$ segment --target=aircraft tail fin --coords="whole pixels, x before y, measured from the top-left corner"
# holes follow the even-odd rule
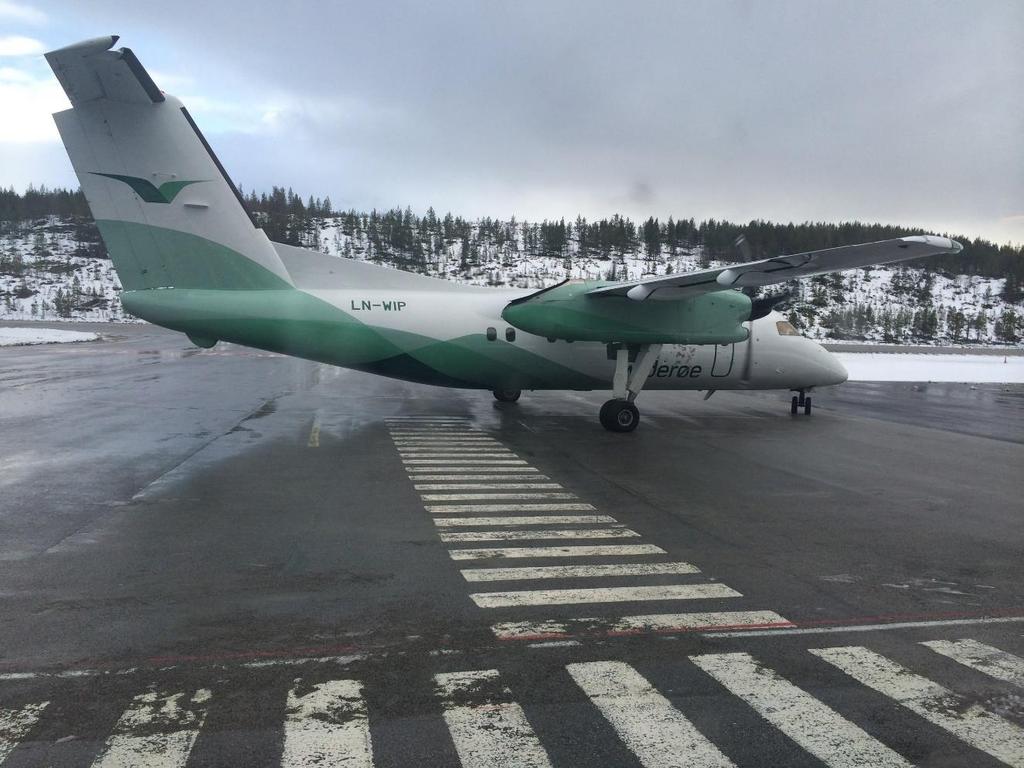
[[[270,241],[249,215],[236,188],[182,103],[160,90],[129,48],[113,49],[117,35],[90,40],[46,53],[46,58],[73,105],[53,117],[124,289],[182,288],[232,290],[291,288],[290,276]]]

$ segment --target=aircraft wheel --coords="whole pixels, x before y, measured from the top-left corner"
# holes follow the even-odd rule
[[[609,431],[620,432],[624,433],[633,431],[639,423],[639,411],[633,403],[622,400],[610,400],[603,405],[599,415],[602,426]]]
[[[810,415],[812,411],[811,399],[809,396],[805,398],[804,407],[804,415]]]
[[[794,395],[791,400],[791,415],[797,415],[799,406],[799,401],[798,397]]]
[[[497,389],[492,392],[496,400],[500,402],[514,403],[521,397],[521,390],[505,390]]]

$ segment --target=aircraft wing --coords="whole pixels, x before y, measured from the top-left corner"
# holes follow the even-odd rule
[[[775,257],[718,268],[659,276],[615,283],[590,290],[588,296],[625,296],[641,302],[649,297],[658,300],[684,298],[731,288],[756,287],[842,270],[961,251],[963,245],[949,238],[931,235],[917,235],[870,243],[846,246]]]

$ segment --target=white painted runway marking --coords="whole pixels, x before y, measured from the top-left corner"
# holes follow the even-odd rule
[[[151,691],[135,697],[131,705],[121,716],[106,742],[104,750],[93,764],[93,768],[123,768],[127,766],[146,766],[150,768],[182,768],[186,763],[206,716],[206,704],[212,696],[208,689],[200,689],[188,700],[183,692],[161,696]]]
[[[419,468],[415,467],[407,468],[410,478],[416,480],[425,473],[449,473],[456,472],[460,474],[483,473],[497,473],[520,476],[537,475],[539,470],[530,466],[496,467],[485,466],[481,467],[461,466],[447,471],[444,467],[425,467]]]
[[[624,743],[646,768],[725,768],[735,765],[694,727],[692,723],[630,666],[621,662],[591,662],[570,664],[565,669],[613,727]]]
[[[719,637],[761,637],[771,635],[826,634],[924,628],[932,627],[981,625],[1024,622],[1024,615],[1015,617],[990,617],[971,619],[928,620],[856,625],[841,625],[806,627],[800,627],[762,632],[753,631],[736,633],[724,632],[712,633]]]
[[[470,457],[499,459],[516,458],[516,455],[507,450],[482,452],[474,449],[464,450],[439,451],[434,449],[427,450],[429,451],[420,452],[400,451],[399,453],[403,460],[433,458],[437,459],[442,458],[460,459]]]
[[[392,438],[398,439],[405,438],[434,437],[463,438],[462,437],[488,436],[486,432],[476,429],[418,428],[420,429],[413,429],[391,430],[390,434]]]
[[[874,652],[862,647],[851,646],[809,650],[814,654],[833,665],[863,684],[895,700],[908,709],[974,747],[1015,768],[1024,767],[1024,729],[976,705],[971,705],[962,697],[926,678],[916,675],[904,667]]]
[[[662,548],[649,544],[629,545],[558,546],[455,549],[449,551],[449,556],[454,560],[478,560],[501,559],[577,557],[622,556],[667,554]]]
[[[33,728],[49,702],[45,702],[27,705],[18,709],[0,709],[0,762],[1,764]]]
[[[529,531],[513,530],[484,531],[476,532],[443,532],[438,535],[443,543],[531,540],[546,539],[592,539],[625,538],[639,537],[638,533],[629,529],[621,528],[600,528],[588,529],[530,530]]]
[[[971,639],[963,639],[955,641],[928,641],[920,644],[961,664],[994,678],[1024,688],[1024,659],[996,648]]]
[[[741,597],[741,594],[723,584],[710,584],[592,588],[574,589],[528,590],[517,591],[476,593],[469,595],[480,608],[495,608],[516,606],[559,605],[594,603],[603,603],[730,598]]]
[[[547,475],[538,474],[535,470],[524,472],[500,474],[423,474],[417,473],[408,475],[413,482],[424,481],[430,482],[439,481],[516,481],[511,484],[517,487],[524,487],[523,483],[529,483],[536,480],[545,481],[550,479]],[[473,487],[462,484],[454,487]],[[460,472],[473,470],[458,470]]]
[[[488,437],[461,437],[457,439],[438,438],[434,439],[410,440],[395,440],[394,443],[399,451],[411,451],[415,449],[456,449],[456,447],[468,447],[468,449],[478,449],[490,447],[505,447],[497,440],[493,440]]]
[[[858,727],[812,696],[780,676],[775,671],[762,666],[747,653],[724,653],[690,656],[693,662],[734,694],[741,698],[770,723],[825,764],[834,768],[857,768],[863,766],[877,766],[881,768],[909,768],[911,764]]]
[[[521,459],[419,459],[403,458],[404,465],[439,465],[443,467],[447,466],[464,465],[482,465],[495,466],[526,465],[526,461]]]
[[[319,766],[334,768],[373,768],[371,736],[360,682],[352,680],[333,680],[311,686],[298,683],[288,694],[284,731],[284,747],[281,763],[282,767]]]
[[[600,524],[617,523],[616,519],[607,515],[550,515],[546,516],[481,517],[468,517],[434,518],[434,522],[437,527],[474,527],[496,525],[527,525],[572,524]]]
[[[534,500],[557,499],[573,499],[577,496],[570,492],[545,491],[527,492],[520,493],[496,491],[494,492],[445,493],[436,494],[432,493],[421,494],[424,501],[429,502],[472,501],[481,501],[490,499],[503,500]]]
[[[523,483],[438,483],[415,484],[414,488],[419,491],[466,490],[513,490],[518,489],[549,490],[562,489],[561,485],[557,483],[535,483],[525,482]]]
[[[521,707],[510,699],[511,693],[499,683],[497,669],[477,671],[437,674],[435,679],[444,702],[444,717],[463,768],[551,768],[548,755],[538,740]]]
[[[699,569],[688,563],[678,562],[668,563],[635,563],[592,565],[568,565],[504,568],[462,569],[461,573],[468,582],[481,582],[568,578],[581,578],[691,574],[698,573]]]
[[[582,502],[560,503],[544,503],[522,504],[515,503],[487,504],[437,505],[426,505],[426,510],[432,514],[477,513],[525,512],[580,511],[593,511],[594,507],[588,503]]]
[[[461,454],[477,452],[498,453],[505,455],[513,452],[500,445],[484,444],[454,445],[444,444],[398,445],[397,449],[400,455],[410,455],[428,453],[446,453]]]
[[[613,621],[595,618],[582,618],[565,621],[553,620],[538,622],[504,622],[493,625],[492,630],[500,640],[517,640],[581,634],[616,635],[629,635],[647,632],[685,632],[716,627],[740,627],[791,626],[790,622],[773,611],[706,612],[638,615],[621,617]]]

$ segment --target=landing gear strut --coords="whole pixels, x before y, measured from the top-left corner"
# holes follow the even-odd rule
[[[500,402],[512,403],[517,402],[521,395],[521,390],[512,390],[496,389],[492,391],[492,393],[495,399]]]
[[[810,396],[806,395],[805,391],[801,389],[802,390],[797,390],[800,396],[794,395],[791,400],[791,415],[797,415],[800,408],[802,408],[805,415],[810,415],[812,411],[812,401]]]
[[[600,409],[599,418],[600,422],[605,429],[616,432],[632,432],[639,424],[639,411],[633,402],[641,391],[646,381],[648,373],[661,348],[660,343],[635,347],[634,362],[630,366],[630,349],[625,346],[620,346],[614,350],[616,363],[613,381],[613,399],[606,402]]]

